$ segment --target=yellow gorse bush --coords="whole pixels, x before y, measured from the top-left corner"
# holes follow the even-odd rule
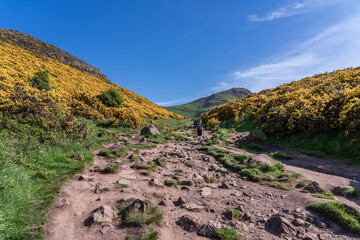
[[[342,130],[347,134],[355,133],[360,130],[360,67],[340,70],[330,73],[320,74],[297,81],[282,85],[276,88],[264,90],[256,94],[252,94],[242,99],[234,100],[212,109],[201,116],[209,128],[219,124],[224,120],[232,118],[239,120],[251,117],[260,121],[267,132],[281,136],[288,135],[299,132],[309,136],[313,136],[333,129]]]
[[[98,77],[88,74],[64,64],[57,60],[49,58],[31,51],[26,50],[16,45],[0,41],[0,109],[4,112],[9,111],[13,112],[20,111],[25,105],[34,104],[23,98],[23,102],[18,102],[14,93],[16,88],[22,88],[22,94],[30,94],[32,102],[35,99],[42,101],[44,95],[53,98],[63,109],[75,115],[97,120],[108,119],[115,123],[120,122],[128,122],[132,128],[145,123],[144,118],[151,118],[155,119],[166,118],[184,118],[184,117],[174,114],[151,102],[147,99],[124,88],[115,84],[105,82]],[[111,88],[117,89],[124,101],[123,107],[118,108],[106,107],[96,96]],[[32,87],[29,81],[36,72],[46,70],[49,72],[51,88],[49,91],[41,91]],[[4,35],[0,36],[4,39]]]

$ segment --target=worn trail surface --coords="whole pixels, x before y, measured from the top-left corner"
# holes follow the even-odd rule
[[[152,225],[159,233],[158,239],[168,240],[175,239],[210,239],[203,236],[199,236],[196,231],[186,231],[184,226],[176,223],[184,214],[195,218],[196,228],[207,223],[228,227],[235,226],[245,239],[283,239],[289,235],[276,235],[266,227],[266,223],[272,215],[280,213],[291,222],[294,218],[294,212],[311,217],[315,223],[296,226],[292,226],[294,235],[290,239],[358,239],[359,236],[349,234],[343,231],[339,226],[305,210],[306,205],[310,203],[325,200],[312,197],[310,193],[303,193],[296,189],[285,191],[245,180],[238,174],[231,172],[227,174],[214,170],[224,168],[221,164],[215,162],[213,158],[197,149],[202,146],[199,142],[189,141],[184,143],[174,142],[166,144],[158,144],[155,149],[139,149],[139,163],[148,161],[158,158],[166,158],[166,166],[159,167],[148,176],[143,174],[144,170],[138,170],[130,168],[134,163],[128,158],[135,153],[131,150],[128,155],[118,159],[111,159],[99,156],[96,151],[94,165],[85,170],[83,174],[74,176],[61,190],[57,201],[48,212],[48,221],[45,225],[46,234],[45,240],[56,240],[125,239],[131,236],[138,240],[140,234],[148,231],[149,226],[141,227],[126,227],[116,218],[111,221],[91,224],[87,224],[89,217],[93,216],[93,211],[101,206],[109,206],[115,209],[119,200],[136,199],[149,200],[156,205],[163,203],[159,207],[164,217],[162,226]],[[351,185],[359,188],[357,179],[321,173],[315,169],[307,169],[298,164],[291,164],[297,161],[296,157],[288,162],[283,162],[286,168],[292,171],[301,173],[304,179],[312,180],[318,182],[322,187],[329,188],[336,186]],[[115,162],[123,162],[122,169],[117,173],[104,174],[94,171],[97,167],[103,169]],[[149,185],[152,179],[161,184],[168,180],[182,181],[183,185],[163,186]],[[223,214],[229,209],[237,209],[241,214],[240,219],[227,219]],[[355,208],[359,208],[359,199],[347,199],[336,196],[336,200],[344,202]],[[178,201],[180,196],[184,202],[182,204]],[[210,133],[206,133],[206,137],[210,137]],[[81,175],[84,180],[78,180]],[[231,151],[240,152],[232,149]]]

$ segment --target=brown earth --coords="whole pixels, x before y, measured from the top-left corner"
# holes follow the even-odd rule
[[[173,142],[166,144],[159,144],[153,149],[139,149],[140,163],[159,158],[166,158],[166,167],[159,167],[148,176],[143,175],[144,170],[138,170],[130,168],[134,163],[129,160],[129,156],[134,154],[133,149],[128,155],[118,159],[110,159],[99,156],[96,150],[94,164],[87,169],[81,174],[75,176],[62,188],[57,201],[50,209],[47,217],[48,221],[44,226],[46,231],[45,240],[124,239],[131,236],[139,240],[139,235],[147,231],[150,226],[140,227],[125,227],[118,218],[87,226],[87,219],[92,216],[94,210],[104,205],[116,208],[119,200],[132,198],[136,199],[149,200],[157,206],[162,200],[166,205],[158,205],[164,217],[162,226],[152,225],[159,233],[158,239],[168,240],[173,239],[210,239],[197,235],[197,231],[191,232],[184,230],[176,223],[183,215],[195,216],[198,227],[209,222],[225,227],[236,227],[245,239],[359,239],[358,235],[349,234],[336,224],[327,220],[316,214],[305,210],[307,204],[326,200],[313,197],[308,193],[303,193],[298,189],[286,191],[246,180],[231,170],[229,174],[213,171],[224,167],[212,157],[197,149],[202,146],[202,142],[189,140],[188,142]],[[357,166],[342,166],[338,175],[335,169],[330,176],[317,168],[306,167],[301,163],[306,160],[318,166],[326,166],[330,164],[323,159],[305,158],[299,153],[292,151],[293,160],[282,161],[286,169],[303,174],[301,179],[317,181],[323,188],[330,189],[335,186],[353,186],[360,190],[358,179],[354,170]],[[295,222],[289,227],[293,234],[276,234],[268,228],[266,223],[270,217],[279,213],[290,222]],[[111,174],[105,174],[93,171],[97,166],[102,169],[116,162],[123,162],[122,169],[117,173]],[[187,185],[180,185],[159,187],[150,185],[151,178],[163,184],[167,180],[177,178]],[[359,210],[359,198],[348,199],[335,196],[336,200],[345,203]],[[240,213],[240,218],[229,220],[224,214],[229,209],[237,209]],[[296,213],[300,214],[313,224],[302,223],[299,217],[295,220]],[[236,152],[243,151],[225,146],[217,146]],[[99,191],[99,182],[103,188],[107,187],[109,191]],[[205,131],[205,138],[211,138],[211,133]],[[118,189],[120,184],[128,188]],[[205,207],[203,203],[208,203],[210,208]],[[79,182],[80,175],[85,178]],[[182,197],[183,205],[178,201]],[[348,170],[349,175],[343,173]],[[206,180],[211,178],[214,182]],[[98,184],[97,194],[95,189]]]

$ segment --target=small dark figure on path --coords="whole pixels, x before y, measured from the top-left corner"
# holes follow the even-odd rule
[[[198,140],[200,140],[202,136],[203,128],[201,121],[199,121],[199,122],[196,126],[196,128]]]

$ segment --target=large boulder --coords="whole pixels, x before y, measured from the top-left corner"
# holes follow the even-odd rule
[[[156,127],[152,124],[148,125],[148,126],[143,128],[141,131],[141,135],[156,135],[160,134],[160,133]]]
[[[271,216],[269,220],[267,221],[266,226],[270,229],[275,233],[278,234],[282,234],[280,233],[291,235],[295,235],[295,229],[289,221],[285,218],[278,214]]]
[[[264,166],[266,163],[270,165],[274,165],[274,160],[265,154],[260,154],[252,157],[251,158],[248,163],[251,164],[256,164],[260,166]]]

